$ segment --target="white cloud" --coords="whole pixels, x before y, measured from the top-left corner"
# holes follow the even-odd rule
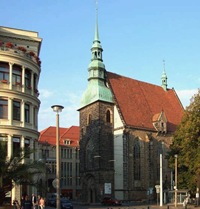
[[[63,94],[63,91],[59,91],[56,93],[51,92],[46,90],[42,90],[41,100],[41,104],[38,117],[39,131],[40,131],[51,126],[55,126],[56,118],[55,114],[52,109],[51,106],[54,104],[58,104],[64,106],[63,110],[60,114],[60,127],[67,127],[65,128],[75,125],[79,125],[79,113],[77,110],[79,106],[81,93],[66,92],[66,90]]]
[[[180,101],[181,99],[182,104],[184,107],[189,106],[190,102],[190,100],[194,94],[196,94],[198,91],[198,89],[188,89],[186,90],[176,90],[177,95],[178,94]]]
[[[53,96],[54,93],[53,92],[46,89],[41,89],[40,92],[40,99],[44,99],[42,98],[46,99],[52,96]]]

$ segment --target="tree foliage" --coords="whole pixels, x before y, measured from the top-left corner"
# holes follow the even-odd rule
[[[200,88],[197,93],[192,97],[190,105],[186,109],[183,117],[181,122],[176,131],[170,148],[171,150],[169,154],[169,161],[172,168],[174,165],[174,159],[175,161],[174,155],[177,154],[178,156],[178,189],[188,189],[194,192],[196,189],[198,178],[200,178]]]
[[[7,192],[9,192],[12,188],[14,184],[19,185],[34,185],[38,184],[35,181],[34,175],[43,173],[45,168],[44,164],[40,161],[30,160],[30,155],[34,152],[30,148],[18,149],[17,148],[11,157],[12,158],[8,158],[7,155],[6,147],[6,143],[1,142],[0,145],[0,205],[2,204],[2,200],[3,200]]]

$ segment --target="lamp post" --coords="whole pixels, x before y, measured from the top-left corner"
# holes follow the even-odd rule
[[[177,207],[177,161],[178,155],[177,154],[173,157],[175,157],[175,187],[174,185],[175,193],[175,207]]]
[[[161,143],[162,147],[162,151],[161,149],[162,153],[160,155],[160,206],[163,206],[163,161],[164,147],[164,142],[162,141]]]
[[[163,158],[161,153],[160,155],[160,206],[163,206],[163,159],[161,158]]]
[[[56,188],[57,192],[56,201],[56,208],[59,209],[60,209],[60,141],[59,137],[60,139],[59,122],[59,112],[62,112],[62,110],[64,107],[60,105],[54,105],[50,107],[52,108],[55,113],[56,111]]]

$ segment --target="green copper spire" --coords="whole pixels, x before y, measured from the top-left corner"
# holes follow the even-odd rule
[[[167,90],[167,75],[165,71],[165,60],[163,60],[163,65],[164,67],[161,79],[162,81],[162,87],[166,92]]]
[[[87,88],[82,97],[80,107],[81,108],[90,104],[97,101],[103,101],[113,103],[113,98],[111,90],[106,86],[106,82],[105,75],[106,72],[102,57],[103,47],[102,49],[101,43],[99,39],[98,24],[98,10],[96,7],[96,19],[95,34],[93,44],[91,49],[92,55],[91,61],[88,68],[89,75],[88,80],[88,84]]]

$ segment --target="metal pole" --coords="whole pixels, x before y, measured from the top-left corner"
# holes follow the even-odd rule
[[[59,123],[59,112],[62,112],[62,110],[64,107],[60,105],[54,105],[50,107],[52,108],[55,113],[56,111],[56,187],[57,191],[56,204],[56,208],[59,209],[60,209],[60,194],[61,196],[60,187],[60,140]]]
[[[177,207],[177,155],[175,155],[175,188],[174,186],[175,192],[175,207]]]
[[[59,137],[60,139],[59,132],[59,115],[57,111],[56,116],[56,172],[57,186],[56,184],[57,188],[57,192],[56,207],[58,209],[60,209],[60,148]]]
[[[160,206],[163,206],[163,177],[162,174],[163,176],[162,168],[163,170],[162,165],[162,154],[160,154]]]

